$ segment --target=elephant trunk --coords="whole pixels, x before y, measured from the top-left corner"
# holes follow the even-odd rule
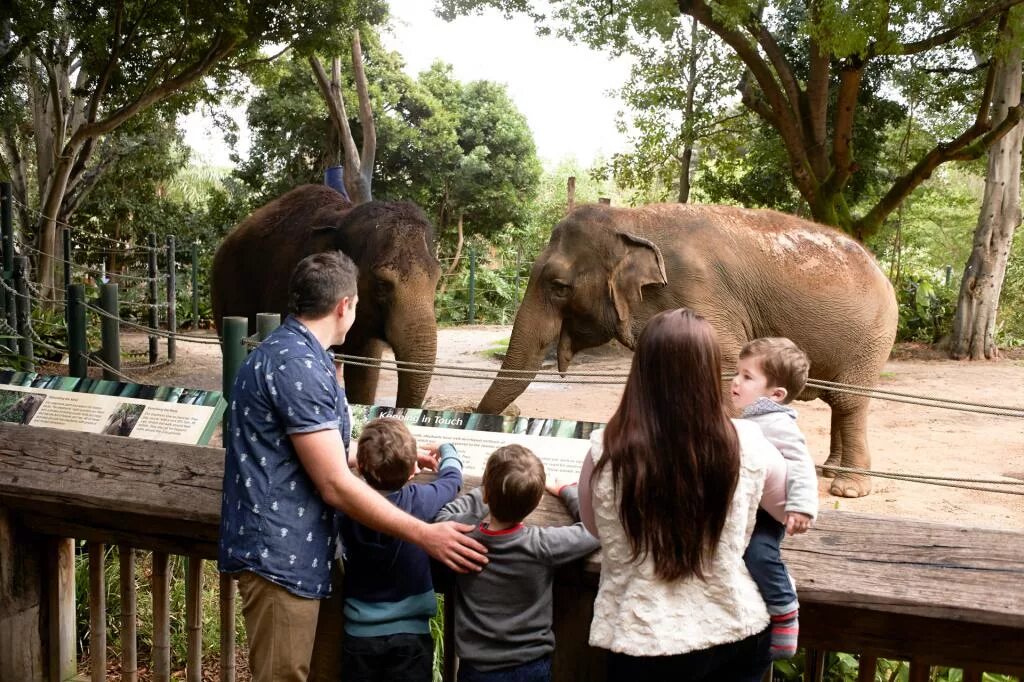
[[[398,376],[397,407],[421,407],[429,386],[437,349],[437,328],[433,313],[433,306],[428,303],[410,309],[422,311],[430,314],[416,313],[416,320],[400,319],[387,325],[386,337],[393,350],[396,360],[400,362],[420,363],[425,366],[410,366],[411,371],[400,371]]]
[[[541,289],[532,277],[522,304],[517,313],[506,355],[502,365],[502,371],[492,383],[477,408],[478,412],[496,414],[501,412],[526,389],[540,367],[547,349],[559,336],[562,319],[560,313],[541,296]],[[526,373],[505,373],[506,370],[520,370]],[[560,370],[563,353],[560,347]]]

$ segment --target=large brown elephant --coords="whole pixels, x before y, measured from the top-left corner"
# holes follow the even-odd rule
[[[218,329],[223,316],[247,316],[254,332],[257,312],[287,313],[287,283],[296,264],[308,254],[339,249],[351,257],[359,269],[357,318],[340,351],[355,355],[380,358],[385,343],[391,346],[398,361],[434,363],[437,339],[434,299],[440,268],[434,254],[434,231],[424,212],[412,203],[371,201],[354,207],[335,190],[319,185],[303,185],[266,204],[240,223],[224,240],[215,254],[212,277],[213,312]],[[345,364],[344,377],[349,401],[369,405],[375,398],[379,370]],[[402,373],[398,379],[397,406],[420,407],[430,382],[430,374]]]
[[[564,373],[576,352],[615,339],[630,348],[650,317],[663,310],[689,306],[704,316],[715,326],[723,353],[724,371],[733,372],[740,347],[751,338],[785,335],[798,344],[811,357],[811,378],[867,386],[875,383],[895,341],[897,306],[892,286],[871,255],[857,242],[832,229],[776,211],[700,205],[669,204],[631,208],[588,205],[577,209],[555,227],[548,245],[534,263],[526,293],[517,314],[503,369],[537,371],[548,347],[557,340],[558,368]],[[822,398],[832,408],[830,464],[866,468],[870,462],[866,431],[868,398],[845,393],[806,388],[799,399]],[[481,401],[478,410],[490,414],[502,410],[526,388],[526,382],[505,380],[500,373]],[[831,485],[832,494],[856,498],[871,491],[868,477],[843,473]]]

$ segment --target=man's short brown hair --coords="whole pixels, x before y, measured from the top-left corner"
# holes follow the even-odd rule
[[[742,347],[739,355],[739,359],[754,358],[767,378],[767,387],[783,387],[788,392],[782,404],[791,402],[804,389],[808,376],[810,363],[806,354],[790,339],[782,337],[766,337],[752,340]]]
[[[518,444],[512,444],[498,449],[488,458],[483,476],[483,485],[490,513],[494,519],[506,523],[516,523],[521,521],[535,509],[544,493],[546,478],[545,470],[542,462],[532,451]]]
[[[288,294],[289,312],[301,318],[312,319],[319,319],[329,314],[345,296],[351,298],[356,295],[358,283],[358,269],[351,259],[341,251],[328,251],[310,255],[304,258],[297,264],[290,277]]]
[[[406,426],[401,420],[389,418],[377,418],[364,425],[358,441],[357,460],[361,474],[368,484],[376,490],[387,491],[397,490],[404,485],[415,470],[417,459],[416,441]]]

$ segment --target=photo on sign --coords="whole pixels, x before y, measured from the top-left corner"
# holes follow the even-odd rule
[[[0,390],[0,421],[19,424],[29,424],[46,398],[46,394],[6,390]]]
[[[102,431],[102,434],[122,436],[129,436],[136,425],[145,407],[144,405],[132,403],[121,403],[110,416]]]

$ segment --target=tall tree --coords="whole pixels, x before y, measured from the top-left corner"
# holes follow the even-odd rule
[[[1015,126],[1024,113],[1024,103],[1013,103],[999,119],[989,109],[995,73],[987,66],[975,70],[971,49],[990,52],[999,15],[1024,0],[925,2],[875,0],[849,5],[816,0],[810,2],[733,0],[628,1],[609,4],[604,0],[554,0],[549,13],[536,8],[531,0],[440,0],[442,17],[471,12],[487,6],[529,14],[548,30],[553,23],[565,33],[592,44],[619,48],[634,36],[662,30],[677,11],[692,17],[727,44],[748,70],[739,87],[742,103],[776,131],[787,154],[789,176],[816,220],[839,227],[862,239],[876,232],[893,210],[942,163],[977,158]],[[847,195],[847,186],[860,168],[852,140],[866,69],[875,64],[887,65],[916,58],[926,66],[970,73],[970,90],[959,90],[959,98],[974,108],[973,120],[953,137],[936,145],[911,165],[873,205],[856,215]],[[957,79],[935,80],[939,88],[959,86]],[[784,35],[784,27],[799,25],[797,34]],[[890,80],[885,85],[899,91],[900,83]],[[795,66],[801,62],[808,66],[802,74]]]
[[[4,89],[2,111],[4,120],[3,169],[13,180],[18,201],[38,207],[38,218],[32,223],[40,253],[36,266],[43,299],[53,295],[57,223],[68,221],[93,184],[102,176],[117,148],[116,131],[129,120],[156,105],[189,109],[199,98],[214,96],[202,87],[204,77],[222,87],[233,74],[271,59],[261,54],[263,46],[294,46],[310,50],[317,44],[323,25],[353,25],[354,17],[381,17],[384,8],[379,0],[237,3],[118,0],[84,3],[63,0],[42,4],[19,0],[13,5],[8,36],[0,55],[3,80],[18,86]]]
[[[963,275],[953,329],[950,351],[952,358],[977,360],[994,358],[997,350],[994,339],[999,300],[1015,231],[1021,223],[1021,169],[1024,123],[1018,123],[1010,132],[996,142],[988,151],[988,169],[982,203],[974,236],[973,247]],[[1021,101],[1022,69],[1022,54],[1024,50],[1024,9],[1018,7],[1004,14],[1000,23],[1001,45],[997,46],[989,71],[994,74],[991,95],[992,117],[997,120],[1007,116],[1007,111]]]

